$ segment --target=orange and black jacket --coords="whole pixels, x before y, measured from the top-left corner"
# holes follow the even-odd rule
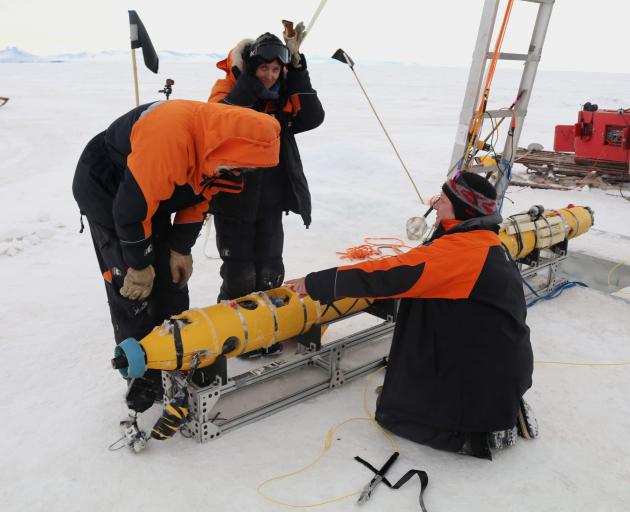
[[[406,436],[414,439],[413,429],[425,426],[456,432],[487,432],[509,428],[515,425],[520,398],[531,385],[533,363],[521,277],[513,262],[507,256],[496,233],[500,215],[463,221],[444,221],[439,237],[402,255],[311,273],[306,277],[306,288],[312,297],[325,303],[341,297],[401,298],[397,322],[389,358],[386,378],[377,411],[377,421],[399,432],[413,432]]]
[[[157,213],[175,213],[174,225],[169,243],[171,248],[183,254],[188,254],[200,230],[211,199],[219,192],[239,193],[243,182],[219,176],[216,172],[217,166],[248,168],[272,167],[278,164],[280,126],[272,117],[249,110],[225,105],[185,100],[170,100],[141,106],[120,117],[88,144],[79,161],[73,183],[73,192],[81,210],[91,220],[115,230],[121,243],[124,261],[132,268],[143,268],[153,262],[151,237],[153,216]]]
[[[300,214],[307,228],[311,222],[311,199],[298,148],[294,135],[317,127],[323,122],[325,114],[316,92],[311,85],[306,59],[302,55],[301,68],[296,69],[289,65],[286,77],[281,77],[280,82],[279,98],[275,100],[263,100],[258,97],[253,89],[251,80],[238,80],[233,71],[235,66],[241,74],[242,60],[236,55],[243,51],[247,40],[243,40],[228,54],[227,58],[217,63],[217,68],[225,72],[225,78],[218,79],[213,87],[208,102],[217,102],[245,107],[269,114],[278,120],[281,126],[281,143],[279,163],[277,167],[260,174],[252,174],[245,177],[244,192],[238,196],[219,194],[211,207],[212,213],[251,222],[256,218],[259,210],[280,209]]]

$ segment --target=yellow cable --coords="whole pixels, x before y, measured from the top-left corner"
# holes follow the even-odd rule
[[[384,435],[391,445],[394,451],[400,452],[400,448],[398,442],[376,422],[374,417],[370,412],[368,405],[368,390],[374,376],[385,368],[381,368],[371,373],[364,387],[363,394],[363,406],[366,416],[349,418],[329,429],[325,438],[323,448],[320,453],[313,461],[299,469],[267,479],[258,485],[256,489],[257,494],[266,500],[280,506],[293,509],[301,509],[314,508],[344,500],[351,497],[359,495],[361,491],[356,491],[337,497],[328,499],[317,503],[309,504],[296,504],[284,502],[276,499],[263,493],[262,489],[270,483],[288,478],[301,473],[316,465],[332,447],[335,433],[343,426],[353,421],[369,421]],[[534,360],[535,364],[557,365],[570,366],[623,366],[630,365],[630,361],[626,361],[606,363],[583,363],[566,361]]]
[[[324,447],[315,460],[300,469],[271,478],[264,481],[257,486],[256,490],[259,495],[265,499],[277,505],[292,509],[313,508],[329,504],[359,495],[361,491],[356,491],[337,497],[328,499],[317,503],[304,505],[284,502],[276,499],[263,493],[261,489],[269,483],[294,476],[316,465],[322,459],[325,454],[332,446],[335,432],[344,425],[353,421],[369,421],[381,431],[391,444],[394,450],[400,452],[399,444],[376,422],[373,416],[369,411],[367,399],[367,392],[374,375],[385,368],[380,368],[371,373],[364,387],[363,399],[363,404],[366,417],[355,417],[347,419],[328,430],[324,443]]]
[[[630,361],[626,361],[606,363],[584,363],[564,361],[535,360],[534,363],[537,364],[560,365],[571,366],[619,366],[630,365]]]

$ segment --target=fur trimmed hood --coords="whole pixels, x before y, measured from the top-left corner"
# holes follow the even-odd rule
[[[239,71],[243,72],[243,61],[242,54],[246,47],[252,44],[255,40],[247,38],[242,40],[229,52],[227,57],[216,64],[217,68],[226,72],[226,77],[227,79],[235,82],[236,80],[232,72],[232,67],[236,66]]]

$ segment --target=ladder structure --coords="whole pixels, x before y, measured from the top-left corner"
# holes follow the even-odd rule
[[[489,177],[496,187],[498,196],[501,200],[509,183],[510,174],[532,91],[552,10],[555,0],[519,0],[539,4],[529,48],[527,54],[503,53],[498,54],[498,60],[523,61],[524,65],[520,83],[515,97],[517,99],[512,107],[498,110],[486,110],[483,115],[499,121],[505,118],[512,118],[507,125],[511,125],[506,137],[501,162],[497,162]],[[449,177],[459,171],[467,148],[471,146],[469,134],[482,94],[482,83],[487,72],[488,64],[493,58],[495,52],[489,51],[497,17],[500,0],[485,0],[479,29],[458,126],[449,171]],[[472,144],[475,148],[477,141],[473,140]],[[477,169],[466,168],[472,171]]]

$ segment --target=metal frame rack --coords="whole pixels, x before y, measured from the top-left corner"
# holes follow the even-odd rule
[[[487,110],[485,115],[495,119],[514,117],[516,122],[513,130],[508,133],[502,155],[510,157],[506,159],[511,169],[522,130],[535,79],[552,10],[555,0],[521,0],[539,4],[537,16],[534,25],[528,52],[524,54],[508,53],[500,53],[497,59],[524,62],[520,83],[514,97],[519,99],[514,109]],[[485,0],[476,43],[473,55],[451,159],[450,169],[455,169],[467,146],[469,130],[475,115],[475,109],[480,99],[481,89],[488,61],[493,58],[493,52],[489,51],[496,21],[500,0]],[[507,183],[501,183],[496,189],[500,197],[507,187]]]

